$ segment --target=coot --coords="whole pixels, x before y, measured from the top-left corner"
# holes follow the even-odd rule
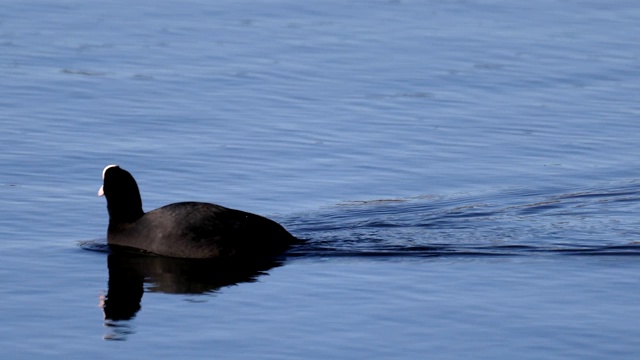
[[[270,257],[283,252],[298,240],[279,224],[262,216],[209,203],[199,202],[183,202],[170,204],[149,212],[143,211],[140,193],[136,181],[130,173],[116,165],[109,165],[102,170],[103,184],[97,195],[106,197],[109,216],[107,239],[108,245],[172,257],[192,258]]]

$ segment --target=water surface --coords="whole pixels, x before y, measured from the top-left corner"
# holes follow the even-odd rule
[[[640,7],[634,1],[540,1],[526,4],[506,1],[330,1],[303,3],[287,1],[116,1],[97,3],[67,1],[7,1],[0,16],[0,165],[0,250],[0,350],[12,359],[135,358],[147,357],[302,358],[636,358],[638,354],[638,278],[640,185],[638,124]],[[207,201],[268,216],[308,242],[271,263],[222,268],[163,259],[118,258],[103,250],[107,218],[104,199],[95,197],[103,167],[114,162],[129,170],[139,182],[146,211],[177,200]]]

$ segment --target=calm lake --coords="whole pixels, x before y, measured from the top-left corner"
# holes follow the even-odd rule
[[[157,358],[322,359],[637,359],[640,354],[640,62],[640,3],[636,1],[543,0],[532,2],[499,0],[441,1],[179,1],[117,0],[108,2],[8,0],[0,12],[0,280],[0,353],[3,359],[150,359]],[[176,201],[206,201],[263,215],[282,223],[293,235],[308,240],[274,261],[225,267],[168,258],[110,254],[104,244],[108,219],[105,200],[96,196],[104,167],[115,162],[136,176],[146,211]]]

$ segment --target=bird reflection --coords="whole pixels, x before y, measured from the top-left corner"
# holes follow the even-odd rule
[[[211,293],[224,287],[246,282],[253,282],[261,275],[266,274],[268,270],[281,265],[281,261],[274,259],[253,260],[249,261],[210,259],[186,259],[172,258],[120,251],[116,251],[108,254],[108,265],[109,277],[107,294],[102,297],[101,303],[106,321],[104,325],[114,328],[115,333],[129,332],[128,325],[121,321],[132,320],[141,308],[141,301],[144,291],[172,294],[187,294],[191,295]],[[105,337],[114,340],[122,340],[114,336]]]

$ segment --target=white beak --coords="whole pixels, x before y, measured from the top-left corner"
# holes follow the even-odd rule
[[[106,171],[110,168],[113,167],[118,167],[118,165],[113,164],[105,167],[102,172],[102,178],[104,181]],[[99,190],[97,194],[99,196],[104,196],[104,192],[103,185],[102,185]]]

